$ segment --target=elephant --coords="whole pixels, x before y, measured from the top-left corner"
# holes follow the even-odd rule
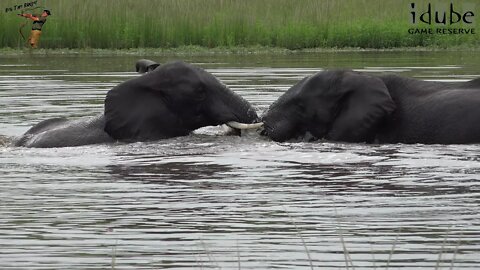
[[[463,144],[480,143],[480,78],[465,82],[443,82],[427,81],[390,74],[374,75],[347,70],[325,70],[303,79],[289,89],[271,105],[260,119],[265,124],[261,133],[275,141],[281,142],[298,138],[315,140],[319,139],[344,142],[426,144]]]
[[[141,59],[137,61],[135,66],[136,68],[136,72],[141,73],[147,73],[152,71],[156,69],[160,64],[158,64],[158,63],[148,59]]]
[[[192,131],[201,127],[225,124],[237,129],[258,128],[259,124],[254,124],[258,119],[256,112],[249,102],[231,90],[211,74],[200,68],[181,61],[164,64],[141,76],[133,78],[122,83],[109,90],[104,101],[104,112],[98,115],[74,120],[63,118],[48,119],[39,123],[31,128],[15,142],[15,146],[36,147],[62,147],[122,141],[126,142],[159,140],[174,137],[187,135]]]

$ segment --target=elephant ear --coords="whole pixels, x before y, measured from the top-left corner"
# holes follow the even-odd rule
[[[391,97],[387,88],[381,79],[363,74],[351,72],[347,72],[338,85],[339,89],[342,93],[342,97],[339,103],[339,110],[326,137],[328,140],[351,142],[368,142],[372,141],[376,129],[383,119],[395,110],[395,104]]]
[[[141,59],[136,62],[136,72],[141,73],[145,73],[150,72],[156,69],[156,68],[161,65],[151,60],[145,59]]]
[[[156,140],[169,137],[187,135],[189,132],[182,128],[181,120],[170,110],[165,102],[161,91],[155,90],[147,83],[145,77],[152,76],[151,73],[125,82],[115,87],[107,93],[105,101],[105,131],[112,137],[117,140],[132,141],[141,141]]]

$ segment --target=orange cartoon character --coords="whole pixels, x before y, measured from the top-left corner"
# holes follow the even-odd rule
[[[20,14],[18,15],[32,20],[33,22],[32,28],[30,36],[28,40],[29,43],[32,48],[37,48],[40,37],[42,32],[42,28],[45,23],[46,23],[47,19],[47,17],[51,15],[51,12],[48,10],[43,10],[42,14],[40,15],[29,14],[29,13]]]

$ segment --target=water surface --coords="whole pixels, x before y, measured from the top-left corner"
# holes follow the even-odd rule
[[[117,269],[312,269],[344,269],[351,264],[357,269],[433,269],[453,267],[457,269],[478,269],[480,262],[480,145],[373,145],[318,142],[274,143],[252,132],[241,137],[220,136],[216,126],[199,130],[189,136],[147,143],[96,145],[71,148],[34,149],[0,147],[0,269],[110,269],[113,255]],[[414,52],[410,53],[374,52],[352,53],[342,52],[281,55],[136,57],[132,56],[87,56],[83,55],[0,57],[0,135],[18,136],[43,119],[65,116],[72,118],[95,115],[102,112],[105,93],[115,85],[135,76],[134,63],[139,58],[151,58],[160,62],[182,59],[205,68],[253,104],[260,114],[289,87],[306,76],[326,68],[349,68],[374,74],[391,73],[438,81],[466,81],[480,76],[480,56],[467,52]]]

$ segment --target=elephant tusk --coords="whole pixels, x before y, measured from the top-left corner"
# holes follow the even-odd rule
[[[263,126],[263,125],[262,121],[261,123],[247,124],[241,123],[234,121],[229,121],[231,122],[227,122],[226,125],[232,128],[239,129],[243,129],[241,130],[248,129],[257,129]]]

